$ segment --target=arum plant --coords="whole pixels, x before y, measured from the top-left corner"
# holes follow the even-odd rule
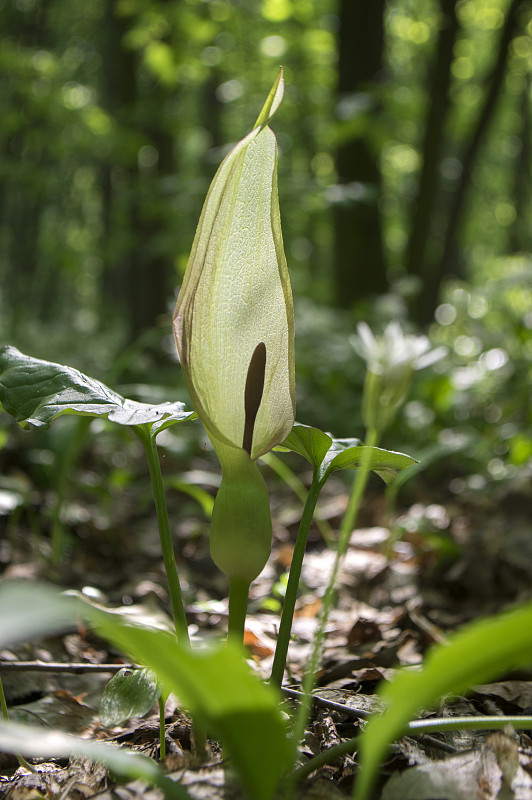
[[[205,201],[174,314],[175,339],[184,376],[195,409],[205,427],[222,467],[222,481],[213,507],[210,544],[212,558],[229,580],[229,635],[242,640],[250,584],[264,568],[270,554],[272,533],[269,495],[256,461],[287,437],[293,427],[295,410],[294,342],[293,303],[282,238],[277,188],[277,143],[269,124],[282,99],[284,88],[282,69],[251,132],[232,149],[217,171]]]

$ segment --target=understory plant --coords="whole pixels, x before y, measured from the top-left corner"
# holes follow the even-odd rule
[[[62,595],[46,586],[10,585],[0,588],[0,647],[60,631],[82,619],[149,672],[117,676],[106,689],[100,712],[108,725],[117,724],[127,700],[135,710],[147,708],[158,698],[161,711],[168,693],[174,692],[192,715],[198,731],[208,730],[223,741],[224,749],[251,800],[271,800],[283,780],[290,796],[301,773],[294,769],[298,744],[305,730],[327,619],[333,605],[336,579],[347,549],[369,473],[373,470],[387,482],[415,462],[410,456],[378,448],[378,443],[407,392],[412,371],[435,357],[422,337],[402,337],[396,328],[377,340],[364,326],[359,333],[368,372],[363,402],[366,439],[336,439],[322,430],[295,422],[294,340],[293,304],[281,233],[277,186],[277,145],[269,124],[283,97],[283,77],[281,71],[251,132],[235,146],[219,167],[206,198],[174,316],[176,344],[194,412],[177,402],[149,405],[124,398],[107,386],[67,366],[26,356],[11,346],[0,349],[0,403],[23,426],[43,427],[64,414],[104,419],[130,428],[143,444],[149,468],[173,618],[173,629],[167,632],[129,621],[71,595]],[[192,422],[198,416],[203,423],[222,466],[222,480],[213,508],[210,537],[212,559],[229,579],[229,642],[212,649],[192,648],[174,553],[156,440],[158,434],[172,425]],[[242,644],[249,588],[269,559],[272,535],[269,495],[257,461],[272,450],[296,452],[311,464],[313,475],[298,531],[281,619],[270,685],[263,684],[244,663]],[[347,510],[340,527],[334,564],[323,601],[315,643],[304,684],[304,699],[294,720],[288,725],[279,704],[305,547],[318,496],[329,476],[337,470],[355,470]],[[364,754],[366,769],[356,798],[365,798],[378,762],[389,739],[409,727],[409,717],[443,692],[466,686],[478,675],[473,667],[442,681],[439,669],[445,658],[436,656],[428,662],[419,704],[413,700],[392,714],[398,695],[391,691],[390,725],[370,724]],[[168,778],[154,762],[133,756],[115,759],[114,749],[84,749],[78,740],[57,738],[57,752],[81,753],[103,761],[120,774],[141,777],[158,785],[168,797],[188,798],[186,789]],[[5,722],[0,725],[0,746],[25,755],[50,754],[54,741]],[[532,644],[517,632],[502,655],[485,669],[488,673],[532,655]],[[466,634],[455,646],[467,660],[468,647],[489,635],[489,627]],[[164,756],[164,716],[162,712],[160,753]],[[514,618],[500,624],[516,630]],[[532,610],[527,607],[521,617],[529,622]]]

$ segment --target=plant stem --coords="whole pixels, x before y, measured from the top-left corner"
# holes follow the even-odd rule
[[[0,677],[0,705],[2,716],[6,722],[9,721],[9,714],[5,695],[2,682]],[[20,755],[18,754],[14,754],[20,765],[32,773],[36,772],[35,768]]]
[[[9,717],[8,709],[2,682],[0,677],[0,705],[2,713],[4,720],[8,721]]]
[[[532,730],[532,716],[483,716],[481,717],[459,717],[429,718],[410,722],[404,735],[413,736],[419,736],[423,734],[456,730],[500,730],[511,724],[517,730]],[[360,744],[360,735],[333,746],[322,752],[294,771],[291,776],[292,781],[297,782],[307,777],[313,772],[327,764],[332,763],[342,755],[353,753]]]
[[[232,578],[229,582],[229,607],[228,630],[228,640],[232,640],[241,645],[243,642],[245,627],[249,589],[250,584],[238,578]]]
[[[165,725],[165,699],[162,694],[158,697],[159,715],[159,727],[160,749],[160,761],[162,762],[166,757]]]
[[[288,649],[303,561],[307,543],[308,535],[316,504],[322,485],[315,474],[307,495],[293,553],[283,606],[270,682],[281,688],[286,662]]]
[[[166,502],[160,465],[154,436],[152,436],[149,425],[140,425],[133,428],[139,437],[144,447],[148,462],[157,516],[162,553],[168,583],[168,587],[177,639],[180,644],[190,645],[187,622],[177,570],[171,536]]]
[[[320,611],[317,631],[308,667],[303,682],[303,693],[305,697],[301,701],[296,718],[292,743],[295,759],[295,754],[299,741],[303,738],[309,716],[315,677],[321,658],[326,626],[333,603],[337,578],[346,552],[349,544],[351,534],[355,524],[360,504],[367,482],[370,470],[371,458],[371,450],[366,449],[360,467],[356,472],[349,498],[347,508],[340,527],[337,552]],[[368,448],[375,447],[379,438],[377,430],[370,429],[367,434],[365,444]],[[291,778],[288,779],[286,798],[293,797],[294,785]]]
[[[59,461],[58,468],[58,476],[56,484],[56,495],[52,513],[51,541],[52,549],[51,559],[54,565],[60,564],[62,559],[66,541],[66,534],[64,525],[61,518],[61,514],[70,483],[71,476],[86,438],[92,421],[91,417],[81,417],[76,420],[73,432],[64,450],[56,460]]]
[[[304,484],[288,466],[288,465],[271,451],[260,457],[260,461],[265,464],[283,480],[300,500],[304,504],[306,503],[308,492]],[[314,521],[328,548],[334,549],[333,529],[326,519],[320,519],[318,515]]]
[[[465,716],[455,717],[429,718],[411,721],[407,726],[406,735],[414,735],[438,732],[445,732],[451,730],[490,730],[503,729],[507,725],[511,725],[516,729],[528,730],[532,729],[532,716],[485,716],[469,717]]]

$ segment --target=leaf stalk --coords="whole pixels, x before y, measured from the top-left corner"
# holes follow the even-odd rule
[[[163,560],[167,577],[171,606],[178,643],[190,646],[187,621],[177,569],[170,530],[168,514],[159,459],[154,435],[149,424],[143,424],[133,428],[143,445],[148,463],[157,517]]]

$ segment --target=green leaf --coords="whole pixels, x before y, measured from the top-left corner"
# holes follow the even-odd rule
[[[45,584],[39,584],[27,581],[5,581],[0,586],[0,648],[27,641],[33,638],[50,636],[76,629],[78,621],[86,619],[86,607],[78,597],[60,593],[55,589]]]
[[[276,112],[282,100],[284,93],[284,87],[283,68],[281,67],[277,78],[255,123],[254,128],[263,127],[269,123]]]
[[[288,436],[276,450],[292,451],[299,454],[311,464],[315,470],[318,470],[332,445],[332,438],[328,435],[319,429],[296,422]]]
[[[333,471],[344,469],[360,469],[367,459],[369,469],[375,472],[387,483],[393,481],[399,472],[416,463],[414,459],[407,455],[379,448],[369,448],[361,444],[360,439],[334,439],[319,429],[295,423],[290,434],[277,449],[293,451],[305,458],[313,467],[321,483],[325,481]]]
[[[120,725],[133,717],[141,717],[151,709],[161,693],[157,678],[152,671],[146,668],[137,670],[123,669],[113,676],[104,689],[99,705],[99,716],[103,725],[110,728]]]
[[[76,596],[58,593],[49,586],[22,581],[6,583],[0,586],[0,647],[73,628],[80,619],[91,621],[108,640],[139,662],[153,670],[167,691],[173,691],[194,715],[201,718],[220,737],[249,795],[252,800],[271,800],[282,775],[289,765],[290,749],[288,745],[286,725],[279,708],[279,696],[273,688],[264,684],[251,672],[239,648],[227,647],[218,650],[196,651],[178,645],[174,636],[164,631],[129,625],[118,614],[107,612],[83,602]]]
[[[487,682],[503,674],[507,671],[532,662],[532,602],[513,611],[474,623],[453,636],[444,644],[432,649],[429,653],[421,671],[402,670],[380,693],[389,708],[381,715],[372,718],[361,740],[361,771],[357,780],[355,796],[356,800],[366,800],[379,765],[390,743],[405,731],[408,722],[422,710],[435,702],[445,694],[460,694],[473,685]]]
[[[193,412],[187,411],[181,402],[153,405],[126,399],[102,383],[70,367],[26,356],[13,347],[7,346],[0,349],[0,402],[5,410],[23,425],[47,426],[57,417],[64,414],[103,417],[119,424],[131,426],[152,424],[157,433],[172,424],[190,418]]]
[[[150,784],[154,784],[160,787],[168,799],[175,800],[190,800],[190,796],[186,789],[166,776],[152,759],[119,746],[83,740],[57,730],[48,730],[43,727],[33,727],[0,720],[0,751],[24,755],[28,757],[84,757],[102,763],[120,777],[131,780],[140,779]]]
[[[416,463],[414,459],[405,454],[374,447],[354,445],[357,440],[333,440],[333,444],[322,464],[321,468],[327,477],[331,472],[343,469],[360,469],[367,458],[369,468],[377,474],[387,483],[392,482],[400,471]]]

